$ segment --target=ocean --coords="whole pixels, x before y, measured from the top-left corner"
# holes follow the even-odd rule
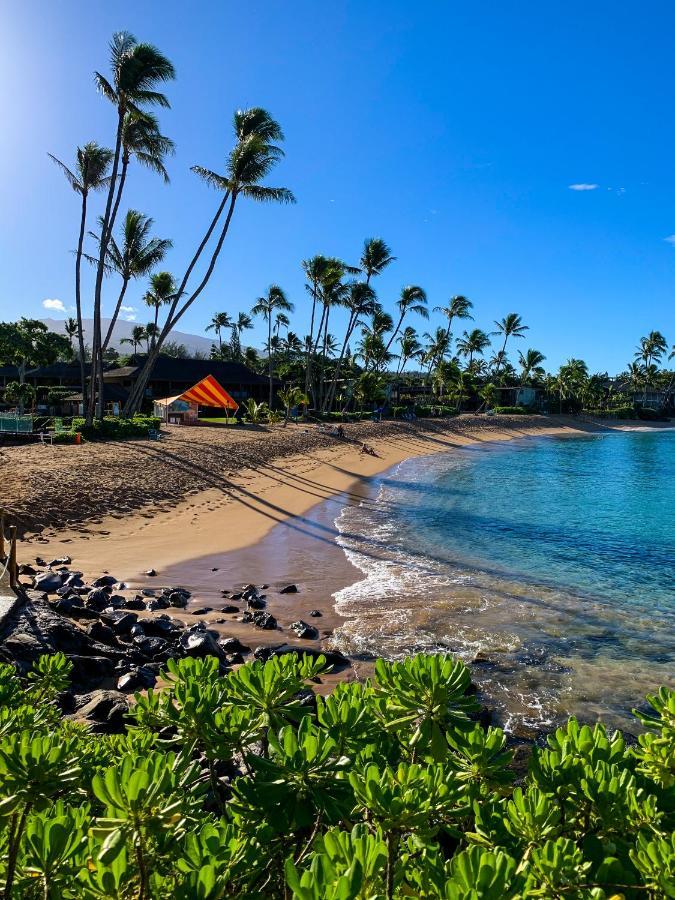
[[[631,709],[661,684],[675,685],[675,431],[609,432],[574,438],[540,438],[471,447],[407,461],[375,480],[373,495],[364,502],[343,506],[336,519],[337,542],[363,577],[334,594],[336,610],[345,619],[332,640],[343,652],[397,658],[416,652],[451,652],[470,662],[483,699],[506,730],[538,732],[571,714],[631,729]]]

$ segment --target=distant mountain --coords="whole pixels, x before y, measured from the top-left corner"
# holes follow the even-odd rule
[[[189,354],[199,352],[208,354],[214,340],[202,336],[176,331],[170,333],[169,339],[185,346]],[[131,345],[119,343],[124,338],[130,337],[132,328],[139,323],[118,320],[115,325],[111,341],[111,345],[124,354],[132,352]],[[64,321],[51,318],[45,318],[41,320],[52,332],[64,334]],[[91,344],[90,336],[93,329],[93,319],[83,319],[85,343]],[[110,323],[110,319],[102,318],[102,333],[106,333]]]

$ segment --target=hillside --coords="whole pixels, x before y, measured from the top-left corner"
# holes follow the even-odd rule
[[[177,331],[173,331],[169,339],[184,345],[190,354],[197,352],[208,353],[213,343],[213,339],[202,336]],[[119,344],[123,338],[129,337],[134,326],[140,323],[117,320],[113,331],[112,346],[121,351],[129,351],[129,344]],[[40,319],[51,331],[62,334],[64,333],[64,320],[49,318]],[[84,328],[85,342],[89,343],[88,336],[92,331],[93,320],[85,318],[83,322]],[[102,318],[102,329],[105,334],[110,322],[110,318]]]

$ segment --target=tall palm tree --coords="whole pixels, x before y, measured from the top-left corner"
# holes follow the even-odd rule
[[[293,312],[293,305],[287,298],[281,287],[277,285],[271,285],[266,294],[258,299],[252,310],[252,316],[262,315],[268,326],[268,338],[267,342],[268,358],[269,393],[269,405],[271,410],[273,399],[273,381],[272,322],[274,314],[281,311]]]
[[[644,389],[643,402],[646,402],[648,386],[653,383],[655,370],[654,363],[660,361],[663,356],[667,351],[668,347],[665,337],[658,331],[651,331],[647,336],[641,338],[635,354],[635,360],[642,360],[644,372]]]
[[[283,139],[281,128],[261,107],[248,110],[238,110],[234,116],[234,129],[237,142],[228,157],[225,176],[195,165],[192,170],[209,184],[222,192],[222,198],[214,216],[184,275],[155,346],[137,379],[125,407],[125,416],[137,411],[142,401],[147,383],[164,341],[180,319],[196,300],[209,282],[224,243],[239,198],[251,199],[260,202],[295,203],[295,198],[289,189],[269,187],[261,183],[283,156],[283,151],[270,141]],[[200,257],[221,219],[226,206],[229,206],[204,275],[194,290],[186,291],[187,284]]]
[[[321,282],[329,265],[329,259],[322,255],[316,255],[306,260],[303,260],[301,264],[307,280],[305,287],[312,299],[310,322],[310,330],[306,342],[305,379],[305,394],[309,394],[311,379],[311,363],[314,350],[314,332],[316,311],[319,300],[319,291]]]
[[[152,113],[135,109],[127,111],[122,125],[121,154],[121,168],[111,218],[115,222],[125,184],[130,163],[133,157],[141,165],[160,175],[166,184],[170,181],[165,165],[165,156],[175,154],[175,144],[171,139],[161,134],[157,118]]]
[[[383,270],[396,260],[386,242],[380,238],[369,238],[364,241],[364,245],[360,261],[360,269],[366,276],[365,283],[369,285],[373,276],[381,274]]]
[[[321,314],[315,340],[309,352],[309,380],[306,376],[307,393],[311,392],[314,399],[314,406],[323,406],[326,367],[328,352],[329,323],[331,310],[337,307],[345,305],[348,289],[343,280],[346,274],[358,274],[360,270],[348,265],[342,260],[335,258],[325,258],[325,263],[322,268],[318,280],[318,297],[321,303]],[[321,357],[318,394],[317,398],[314,384],[311,379],[311,366],[313,358],[319,349]]]
[[[430,374],[444,358],[448,352],[451,338],[446,328],[438,327],[433,335],[427,332],[422,336],[427,340],[427,344],[424,350],[424,362],[428,364],[427,374]]]
[[[462,338],[456,341],[457,350],[459,354],[468,357],[468,367],[471,368],[473,361],[474,354],[482,355],[486,348],[490,346],[490,340],[487,334],[480,329],[476,328],[470,332],[464,331]]]
[[[398,377],[404,369],[408,361],[418,358],[422,355],[422,346],[419,341],[415,329],[408,325],[397,339],[400,347],[399,364],[396,374]]]
[[[526,385],[534,378],[542,379],[545,373],[542,364],[546,358],[542,353],[537,350],[529,348],[525,353],[519,352],[519,362],[521,370],[521,384]]]
[[[134,355],[137,355],[138,347],[146,338],[146,330],[144,326],[140,325],[135,325],[132,329],[130,337],[122,338],[120,343],[127,343],[132,345]]]
[[[521,338],[525,336],[525,331],[529,330],[529,326],[524,325],[520,316],[516,313],[510,313],[500,321],[495,321],[498,330],[492,334],[498,335],[501,334],[504,338],[503,344],[500,352],[499,363],[495,371],[495,378],[499,373],[499,371],[505,360],[506,349],[507,343],[510,337]]]
[[[156,89],[160,85],[175,78],[175,70],[170,61],[155,47],[147,43],[139,43],[130,32],[119,32],[114,35],[110,43],[110,61],[112,76],[110,80],[97,71],[95,79],[99,92],[115,106],[117,117],[116,134],[111,179],[102,222],[94,296],[94,324],[92,364],[92,383],[98,374],[102,382],[101,346],[101,297],[104,274],[108,256],[108,248],[122,194],[117,190],[125,122],[128,114],[143,114],[147,106],[170,107],[165,95]],[[87,423],[91,424],[94,413],[93,390],[87,413]],[[102,389],[99,393],[99,415],[103,414]]]
[[[75,261],[75,297],[78,332],[80,370],[84,404],[86,409],[87,402],[86,389],[84,333],[83,324],[81,294],[81,265],[83,254],[83,245],[86,228],[88,196],[90,192],[102,189],[110,184],[108,172],[113,156],[113,151],[100,146],[95,142],[90,142],[81,147],[77,147],[75,172],[71,171],[65,164],[51,154],[47,154],[60,167],[71,187],[81,198],[80,228]]]
[[[144,329],[144,339],[146,342],[146,350],[149,355],[152,345],[153,347],[160,329],[158,327],[154,322],[149,322]]]
[[[171,301],[176,290],[176,285],[174,277],[170,272],[165,271],[161,271],[151,275],[150,280],[150,287],[144,296],[144,300],[147,306],[154,310],[154,338],[158,332],[158,323],[159,311],[162,306],[167,304]]]
[[[70,317],[65,320],[64,325],[64,331],[70,342],[71,348],[71,352],[73,349],[73,341],[76,336],[78,336],[79,330],[78,324],[76,320]]]
[[[421,287],[414,285],[402,287],[400,297],[396,304],[399,311],[399,318],[395,327],[388,341],[386,349],[388,350],[401,329],[404,319],[408,313],[412,312],[421,316],[425,319],[429,319],[429,313],[427,307],[427,298],[426,293]]]
[[[451,345],[452,331],[452,323],[454,319],[465,319],[474,320],[470,312],[473,307],[473,302],[463,295],[456,295],[451,297],[447,306],[442,306],[434,307],[434,312],[439,312],[446,318],[448,323],[445,331],[447,348],[445,352],[449,351]]]
[[[222,358],[222,332],[224,329],[232,327],[232,321],[230,316],[227,312],[214,313],[209,325],[206,326],[206,330],[214,330],[217,336],[219,343],[219,352]]]
[[[239,312],[236,320],[232,320],[230,324],[231,331],[230,348],[232,360],[239,361],[242,355],[241,350],[241,335],[244,330],[253,328],[252,319],[250,315],[244,312]]]
[[[276,335],[279,336],[279,332],[282,327],[288,330],[290,324],[290,320],[288,316],[281,312],[278,312],[275,317],[273,330]]]
[[[348,286],[348,294],[346,300],[346,305],[349,312],[349,317],[340,355],[336,364],[330,388],[324,402],[322,412],[332,405],[336,387],[350,339],[356,327],[364,318],[373,316],[377,308],[377,299],[374,291],[367,281],[353,282]]]
[[[101,345],[101,355],[105,352],[111,339],[128,286],[131,280],[147,276],[164,258],[173,245],[170,239],[151,238],[150,234],[155,220],[136,210],[128,210],[122,222],[120,244],[111,235],[108,247],[107,271],[116,271],[121,277],[122,281],[115,308],[104,340]]]

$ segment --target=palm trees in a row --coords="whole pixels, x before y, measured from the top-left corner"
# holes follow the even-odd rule
[[[88,257],[94,266],[92,355],[91,384],[98,382],[99,406],[95,410],[95,388],[87,399],[87,421],[90,425],[96,411],[102,416],[102,359],[112,331],[103,336],[101,330],[103,289],[106,275],[117,273],[122,279],[113,316],[116,320],[123,296],[131,279],[148,274],[151,268],[127,256],[127,231],[135,215],[138,232],[152,220],[132,210],[124,218],[121,243],[115,243],[114,233],[128,180],[128,172],[133,161],[154,171],[168,183],[165,160],[174,150],[173,142],[162,133],[152,108],[169,108],[169,102],[161,87],[176,77],[172,63],[153,45],[139,41],[126,31],[114,35],[110,44],[110,76],[94,73],[98,90],[115,108],[114,139],[111,150],[92,142],[78,149],[74,172],[53,156],[72,187],[81,197],[80,228],[75,265],[75,294],[83,388],[86,386],[82,321],[82,261],[87,230],[88,201],[93,191],[104,191],[105,201],[96,238],[97,252]],[[152,286],[145,299],[156,311],[148,357],[123,410],[129,416],[139,409],[156,358],[173,328],[206,288],[222,250],[237,204],[246,198],[260,202],[294,203],[293,194],[285,188],[269,188],[263,181],[284,155],[279,143],[284,137],[280,127],[267,111],[257,107],[234,113],[235,145],[226,158],[224,175],[196,165],[192,171],[221,193],[218,205],[182,278],[173,283],[170,293]],[[192,286],[191,279],[202,256],[206,258],[205,271]],[[167,316],[160,326],[158,316],[160,306],[167,306]],[[155,245],[153,252],[155,267],[163,255]],[[243,323],[232,340],[237,347]],[[146,228],[147,243],[160,240],[150,237]]]

